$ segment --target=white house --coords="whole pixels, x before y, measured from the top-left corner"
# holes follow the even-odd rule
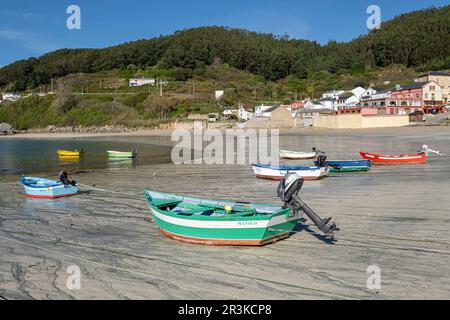
[[[322,99],[335,99],[340,95],[344,93],[344,91],[342,90],[335,90],[326,92],[322,95]]]
[[[336,110],[338,109],[338,102],[337,98],[335,99],[328,98],[324,99],[321,99],[316,102],[319,102],[321,104],[323,109],[327,109]]]
[[[129,86],[132,87],[138,87],[142,86],[147,85],[153,86],[156,85],[156,79],[152,78],[140,77],[142,78],[133,78],[129,79]]]
[[[238,113],[238,110],[237,110],[232,107],[225,107],[224,111],[222,112],[223,116],[230,116],[234,114],[235,115],[239,114]]]
[[[243,121],[247,121],[251,119],[253,117],[253,113],[245,109],[244,107],[240,106],[238,110],[238,119]]]
[[[255,109],[255,116],[257,117],[261,117],[270,118],[272,115],[272,111],[273,111],[278,107],[261,105],[262,106],[256,106]]]
[[[17,93],[3,93],[2,96],[4,101],[16,101],[20,99],[21,97],[21,95]]]
[[[366,98],[376,94],[378,91],[377,89],[370,87],[361,95],[360,99]]]
[[[340,109],[353,108],[357,106],[359,104],[360,100],[357,96],[353,95],[342,95],[344,96],[340,96],[337,101],[337,108]]]
[[[304,106],[304,109],[313,110],[325,109],[324,108],[324,107],[320,102],[314,101],[307,101]]]
[[[351,90],[351,91],[355,97],[356,96],[359,100],[363,94],[367,91],[365,88],[359,87],[357,87]]]
[[[216,100],[220,100],[224,95],[225,94],[224,90],[216,90],[215,93],[215,98]]]

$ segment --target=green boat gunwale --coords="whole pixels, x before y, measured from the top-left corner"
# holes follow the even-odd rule
[[[160,209],[159,206],[154,204],[152,198],[148,196],[147,192],[153,192],[162,194],[161,192],[145,189],[144,195],[151,208],[157,211],[158,213],[175,218],[187,220],[210,221],[260,221],[268,221],[275,217],[290,214],[292,209],[288,208],[283,208],[282,206],[270,204],[265,205],[261,204],[245,203],[246,209],[256,209],[259,207],[279,209],[271,213],[265,213],[257,212],[247,216],[234,214],[219,216],[208,216],[192,214],[188,216],[184,216],[173,212]],[[169,197],[179,197],[183,199],[167,199],[182,204],[184,199],[192,199],[210,201],[217,201],[217,206],[228,205],[232,205],[236,206],[236,202],[207,199],[207,198],[185,196],[167,193],[163,194]],[[207,211],[206,206],[204,211]]]

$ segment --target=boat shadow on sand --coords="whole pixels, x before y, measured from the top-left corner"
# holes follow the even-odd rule
[[[326,235],[321,234],[317,232],[310,228],[311,227],[305,223],[307,223],[307,219],[303,218],[301,218],[290,234],[290,236],[292,236],[298,233],[306,232],[313,236],[317,239],[327,244],[335,244],[337,243],[337,239],[331,237]]]

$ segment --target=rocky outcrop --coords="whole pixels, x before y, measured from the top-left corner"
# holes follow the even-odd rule
[[[10,124],[6,123],[0,123],[0,135],[9,135],[14,133],[13,127]]]
[[[121,125],[96,126],[85,127],[81,126],[74,126],[58,127],[51,125],[45,128],[29,129],[21,133],[116,133],[131,132],[137,129],[131,129]]]

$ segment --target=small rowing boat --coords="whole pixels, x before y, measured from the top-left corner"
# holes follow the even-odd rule
[[[327,160],[326,162],[329,167],[329,169],[330,173],[349,172],[365,172],[370,170],[371,168],[371,161],[367,160],[356,160],[334,161],[336,160],[329,161]],[[318,163],[315,164],[318,165]]]
[[[300,152],[284,150],[279,150],[280,158],[291,160],[303,160],[312,159],[316,157],[317,156],[317,152]]]
[[[74,151],[66,150],[57,150],[57,154],[60,156],[65,157],[77,157],[81,156],[84,152],[83,150],[77,151],[79,150],[72,150]]]
[[[134,158],[137,156],[137,152],[135,151],[129,152],[111,151],[107,151],[108,154],[110,158],[117,159],[127,159]]]
[[[244,202],[234,202],[177,195],[150,190],[145,190],[144,195],[149,205],[152,215],[162,232],[173,239],[196,244],[212,245],[261,246],[281,240],[289,237],[299,220],[306,214],[323,233],[334,238],[334,232],[339,230],[331,218],[322,219],[305,203],[300,199],[299,192],[303,184],[303,179],[294,173],[289,173],[282,180],[277,190],[277,194],[283,205],[275,205],[255,204]]]
[[[62,182],[53,180],[35,177],[21,177],[19,181],[22,186],[24,187],[25,193],[27,197],[36,198],[52,199],[71,196],[77,194],[77,185],[67,185]]]
[[[301,217],[299,214],[291,215],[291,209],[273,205],[262,205],[246,203],[237,203],[175,195],[149,190],[145,190],[144,194],[150,207],[151,213],[162,232],[173,239],[191,243],[209,245],[231,245],[260,246],[287,238]]]
[[[274,166],[257,164],[253,164],[252,167],[255,174],[258,178],[272,180],[281,180],[288,173],[295,173],[299,176],[305,180],[316,180],[321,179],[328,176],[329,170],[327,167],[311,166],[312,167],[298,166]]]
[[[422,164],[427,162],[427,153],[423,152],[416,154],[389,155],[376,154],[364,152],[360,152],[361,157],[366,160],[369,160],[375,164],[386,165],[410,164]]]

